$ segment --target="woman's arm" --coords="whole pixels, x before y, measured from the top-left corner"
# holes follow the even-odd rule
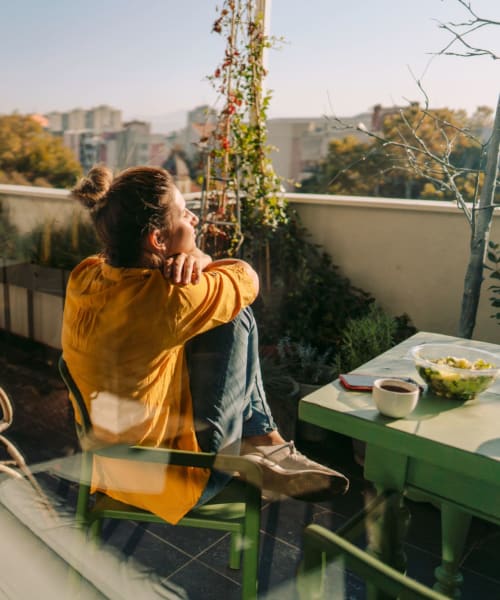
[[[210,262],[203,270],[207,272],[219,266],[229,265],[233,265],[238,264],[242,266],[247,273],[251,278],[253,283],[256,295],[259,293],[260,285],[258,276],[255,270],[246,262],[242,260],[238,259],[231,259],[222,259]]]
[[[173,256],[166,259],[163,266],[163,275],[173,283],[180,285],[185,285],[189,283],[197,284],[200,280],[201,272],[215,269],[219,266],[232,265],[240,264],[252,280],[256,296],[258,294],[260,286],[258,276],[254,269],[246,262],[242,260],[229,258],[213,261],[209,255],[204,253],[197,247],[194,251],[188,254],[181,253]]]

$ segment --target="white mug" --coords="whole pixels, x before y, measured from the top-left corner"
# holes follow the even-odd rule
[[[372,395],[379,412],[387,416],[398,418],[404,417],[411,413],[417,404],[419,396],[419,387],[415,384],[397,379],[393,378],[379,378],[373,384]]]

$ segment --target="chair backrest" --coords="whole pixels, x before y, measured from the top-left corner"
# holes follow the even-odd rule
[[[58,366],[60,374],[64,382],[71,394],[76,404],[76,407],[79,413],[80,420],[80,424],[76,423],[78,436],[81,438],[82,436],[90,433],[92,427],[90,417],[86,405],[79,389],[73,379],[65,361],[62,355],[61,355],[58,362]]]
[[[346,567],[361,577],[369,585],[393,597],[402,600],[447,600],[447,596],[433,590],[389,566],[337,534],[319,525],[309,525],[304,532],[304,559],[299,580],[299,589],[301,598],[322,598],[324,593],[324,577],[321,571],[324,566],[324,557],[331,561],[341,556]]]
[[[224,457],[219,458],[215,453],[207,453],[159,448],[153,448],[121,444],[110,446],[99,441],[94,438],[92,425],[89,413],[82,395],[72,376],[62,354],[58,362],[59,372],[68,389],[75,401],[75,407],[80,417],[80,423],[75,421],[76,430],[83,450],[89,450],[95,454],[114,458],[164,464],[173,464],[181,466],[192,466],[200,468],[212,468],[217,458],[221,471]],[[227,458],[237,460],[239,457],[229,457]]]

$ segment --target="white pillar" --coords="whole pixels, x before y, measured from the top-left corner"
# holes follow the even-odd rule
[[[255,0],[255,18],[262,14],[262,31],[265,36],[269,36],[270,34],[271,1],[272,0]],[[267,63],[268,49],[266,48],[263,53],[263,67],[267,70]]]

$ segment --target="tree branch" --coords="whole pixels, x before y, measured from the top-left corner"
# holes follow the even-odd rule
[[[398,132],[403,141],[399,142],[393,140],[389,140],[373,132],[369,131],[364,127],[359,124],[356,128],[379,142],[383,148],[392,147],[400,148],[404,150],[409,164],[417,175],[424,177],[430,181],[437,184],[441,187],[445,187],[454,193],[457,204],[464,213],[468,222],[472,229],[474,228],[474,219],[473,214],[456,184],[455,179],[459,176],[464,174],[465,170],[461,169],[456,169],[449,161],[451,150],[448,144],[447,151],[440,156],[429,150],[423,139],[418,134],[415,128],[411,126],[407,119],[403,115],[404,121],[415,138],[418,145],[407,143],[402,133]],[[417,156],[422,156],[428,159],[430,163],[441,167],[441,171],[434,171],[436,175],[441,174],[447,179],[444,181],[439,179],[433,175],[433,171],[428,166],[424,169],[418,164]],[[456,128],[458,133],[460,128]]]
[[[473,9],[470,2],[465,0],[457,0],[457,2],[465,8],[471,17],[470,19],[462,22],[453,22],[443,23],[437,20],[439,27],[452,35],[451,41],[438,52],[432,54],[439,55],[455,56],[464,57],[489,56],[494,60],[500,60],[500,56],[491,50],[479,47],[469,42],[464,38],[484,27],[500,26],[500,21],[493,20],[477,15]],[[463,46],[462,51],[457,51],[449,50],[456,44]]]

